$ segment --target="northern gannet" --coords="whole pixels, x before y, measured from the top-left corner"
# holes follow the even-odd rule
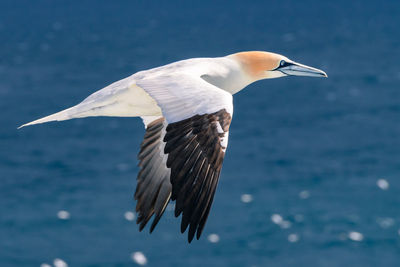
[[[211,58],[194,58],[176,62],[163,66],[138,72],[124,79],[118,81],[92,94],[77,105],[56,113],[20,126],[20,127],[52,121],[56,121],[95,116],[142,117],[146,131],[138,155],[140,171],[137,177],[137,185],[134,197],[137,201],[136,210],[138,214],[137,223],[141,231],[154,214],[154,219],[150,228],[151,233],[157,224],[170,200],[175,201],[175,216],[182,214],[181,229],[182,234],[189,226],[188,237],[189,244],[195,235],[199,239],[207,219],[217,186],[228,141],[229,128],[233,113],[232,95],[254,82],[259,80],[293,75],[298,76],[327,77],[326,73],[321,70],[297,63],[279,54],[257,51],[237,53],[223,57]]]

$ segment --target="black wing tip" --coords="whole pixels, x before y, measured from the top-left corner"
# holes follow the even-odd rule
[[[196,235],[196,239],[199,240],[202,234],[204,228],[200,225],[197,230]]]
[[[189,224],[190,223],[186,222],[182,217],[181,224],[181,232],[182,234],[186,231]]]
[[[153,223],[150,228],[149,231],[150,234],[152,234],[155,229],[155,227],[157,223],[154,225],[154,223]]]
[[[154,230],[156,226],[157,226],[159,221],[160,221],[162,214],[157,214],[159,215],[156,215],[150,227],[150,235]]]
[[[139,226],[139,231],[141,232],[144,228],[146,224],[141,223]]]
[[[196,229],[191,232],[189,228],[188,239],[188,243],[190,244],[193,240],[196,235],[196,240],[199,240],[201,236],[202,232],[202,229],[196,228],[198,229],[194,228],[194,229]]]
[[[211,114],[196,115],[192,117],[181,121],[168,124],[164,138],[166,145],[163,152],[169,155],[166,164],[171,170],[170,180],[172,185],[172,194],[171,199],[176,201],[174,216],[177,217],[182,214],[180,231],[183,233],[188,230],[187,240],[190,244],[196,235],[196,240],[199,240],[203,231],[210,209],[218,182],[224,156],[224,151],[225,147],[222,147],[222,138],[227,137],[232,116],[224,109]],[[223,133],[219,132],[222,128]]]
[[[138,216],[136,222],[140,231],[142,231],[153,217],[154,218],[148,232],[152,233],[160,220],[170,199],[171,194],[170,192],[172,187],[169,180],[169,172],[164,165],[160,146],[163,139],[163,130],[166,126],[164,117],[162,117],[153,121],[147,125],[146,132],[142,142],[138,156],[140,170],[137,177],[137,186],[133,198],[137,201],[135,210]]]
[[[147,224],[150,220],[152,216],[149,216],[151,217],[145,219],[144,216],[139,216],[137,220],[136,219],[136,224],[140,225],[139,226],[139,230],[140,232],[145,228]],[[155,216],[149,230],[150,234],[153,232],[157,225],[160,220],[162,214],[158,215],[155,215]]]
[[[188,241],[189,245],[193,240],[194,236],[194,232],[192,235],[189,231],[188,237]]]

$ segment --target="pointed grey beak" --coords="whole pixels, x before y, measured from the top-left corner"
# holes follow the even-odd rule
[[[293,62],[288,62],[282,66],[276,69],[287,75],[299,76],[320,77],[328,77],[326,73],[323,71],[316,68],[310,67],[299,63]]]

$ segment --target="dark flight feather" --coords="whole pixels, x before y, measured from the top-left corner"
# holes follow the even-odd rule
[[[220,141],[228,134],[231,119],[231,115],[224,109],[211,114],[197,115],[192,117],[178,122],[172,123],[167,126],[164,141],[166,144],[164,152],[168,155],[167,166],[171,168],[171,174],[170,179],[172,186],[172,192],[171,196],[172,200],[176,200],[175,212],[175,216],[182,214],[181,231],[184,232],[189,225],[188,241],[191,242],[196,233],[197,240],[199,238],[206,222],[216,189],[223,160],[225,153]],[[219,132],[222,128],[223,132]]]

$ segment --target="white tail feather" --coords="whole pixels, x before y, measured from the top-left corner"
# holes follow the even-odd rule
[[[36,120],[22,125],[18,129],[27,126],[44,123],[52,121],[58,121],[95,116],[108,116],[125,117],[148,116],[161,116],[161,111],[154,99],[153,99],[141,88],[133,84],[128,84],[126,78],[96,92],[85,99],[84,101],[77,105],[48,116]]]
[[[50,115],[19,126],[18,129],[27,126],[44,123],[54,121],[60,121],[67,120],[75,118],[79,118],[91,116],[96,116],[96,112],[92,112],[96,109],[93,107],[88,107],[88,105],[84,105],[84,103],[82,103],[75,106]],[[86,110],[84,107],[82,106],[86,106]]]

